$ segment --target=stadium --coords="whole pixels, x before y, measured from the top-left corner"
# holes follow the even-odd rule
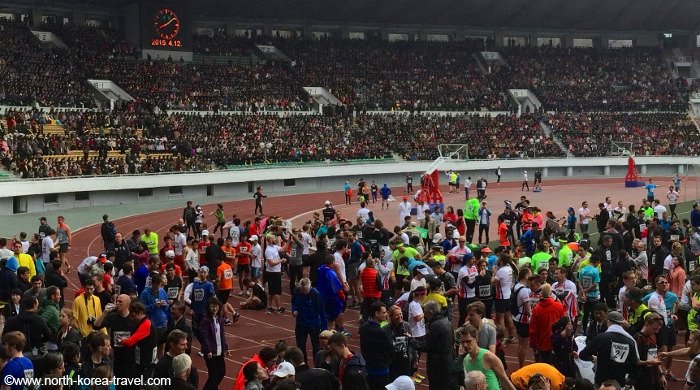
[[[222,1],[32,0],[0,3],[0,290],[3,388],[333,389],[690,389],[700,382],[700,277],[696,271],[700,253],[700,127],[700,58],[700,3],[693,1],[558,0],[333,2],[317,0]],[[76,380],[116,378],[168,378],[151,385],[86,386]],[[46,381],[28,387],[12,381],[33,378]],[[72,385],[47,379],[76,379]]]

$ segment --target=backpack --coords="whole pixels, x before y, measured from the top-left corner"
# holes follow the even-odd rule
[[[194,221],[196,218],[195,211],[193,208],[189,207],[188,207],[186,208],[185,209],[184,216],[185,221]]]
[[[117,232],[114,223],[110,221],[111,222],[105,222],[103,227],[105,239],[109,240],[113,240]]]
[[[643,327],[645,320],[645,316],[650,313],[655,311],[648,309],[644,309],[640,314],[639,318],[637,318],[635,323],[631,324],[628,333],[633,334],[635,334],[641,331]]]
[[[516,290],[512,292],[510,299],[510,308],[512,316],[514,317],[520,314],[520,308],[523,306],[517,304],[517,297],[519,293],[526,286],[521,286]]]

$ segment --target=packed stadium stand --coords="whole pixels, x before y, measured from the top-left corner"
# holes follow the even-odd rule
[[[374,36],[364,40],[325,38],[307,41],[298,37],[234,37],[223,34],[193,34],[193,50],[201,59],[193,64],[171,59],[137,58],[138,51],[119,32],[107,27],[44,25],[68,46],[64,49],[38,42],[25,22],[2,21],[0,39],[7,48],[0,57],[4,76],[0,103],[7,105],[91,108],[97,103],[85,80],[93,78],[113,81],[137,100],[132,103],[120,103],[111,111],[102,108],[83,112],[61,109],[10,110],[2,123],[2,165],[22,177],[204,170],[259,163],[370,159],[430,160],[436,158],[438,143],[470,143],[469,158],[496,159],[610,155],[612,141],[633,142],[632,152],[641,155],[698,155],[696,123],[687,115],[688,95],[696,86],[674,76],[662,48],[623,48],[619,49],[540,47],[497,47],[493,40],[475,39],[453,42],[401,41],[392,43]],[[530,89],[543,105],[536,113],[519,115],[509,89]],[[309,86],[325,88],[344,104],[325,108],[323,115],[303,87]],[[258,44],[275,45],[290,61],[272,61],[259,50]],[[500,51],[503,61],[479,62],[480,51]],[[250,59],[248,63],[207,61],[215,57]],[[424,111],[457,111],[456,117]],[[166,114],[169,109],[192,112]],[[283,117],[269,112],[292,114]]]

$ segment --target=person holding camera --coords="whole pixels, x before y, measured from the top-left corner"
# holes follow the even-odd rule
[[[100,298],[94,295],[95,287],[93,280],[87,279],[84,284],[84,293],[76,298],[73,303],[73,311],[80,331],[83,337],[85,337],[93,331],[93,326],[97,318],[99,318],[102,314],[102,307]],[[106,330],[102,329],[105,334]]]

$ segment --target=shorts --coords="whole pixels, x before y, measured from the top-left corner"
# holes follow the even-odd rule
[[[183,255],[175,255],[173,262],[174,264],[179,266],[182,269],[180,270],[185,269],[184,259]]]
[[[238,264],[237,267],[236,272],[238,273],[239,277],[244,273],[252,274],[251,273],[251,268],[249,264]]]
[[[522,338],[528,338],[529,336],[529,323],[523,323],[516,321],[514,321],[514,323],[518,336]]]
[[[59,253],[61,253],[63,254],[68,252],[69,243],[61,243],[59,249]]]
[[[266,279],[268,286],[268,295],[282,295],[282,272],[266,272]]]
[[[335,321],[340,314],[344,312],[345,308],[345,303],[338,297],[325,298],[324,303],[326,316],[328,321]]]
[[[251,267],[251,278],[259,278],[261,275],[261,267]]]
[[[230,295],[232,290],[231,289],[228,289],[224,290],[218,290],[216,291],[216,295],[219,300],[222,304],[226,304]]]
[[[664,346],[668,346],[669,350],[676,345],[676,338],[677,334],[675,324],[665,325],[660,331],[661,339],[658,345]]]
[[[496,299],[495,302],[495,309],[496,313],[501,314],[505,313],[510,311],[510,299]]]
[[[354,279],[358,277],[358,269],[361,263],[362,262],[356,262],[354,263],[348,263],[346,269],[346,277],[348,281],[354,280]]]

